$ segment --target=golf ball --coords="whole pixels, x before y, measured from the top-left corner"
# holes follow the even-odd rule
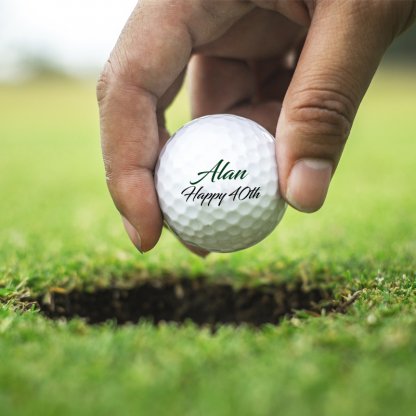
[[[271,233],[283,216],[286,206],[278,191],[278,178],[275,149],[275,141],[272,135],[254,121],[234,115],[220,114],[198,118],[186,124],[169,139],[161,151],[155,170],[155,182],[160,205],[165,221],[171,230],[185,243],[213,252],[230,252],[240,250],[254,245]]]

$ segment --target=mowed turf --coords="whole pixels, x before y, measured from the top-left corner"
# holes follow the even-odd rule
[[[251,249],[228,255],[212,254],[204,261],[186,251],[167,231],[155,249],[144,255],[136,252],[128,240],[106,190],[100,152],[98,122],[93,83],[58,81],[0,87],[0,401],[0,415],[37,414],[47,415],[136,414],[181,415],[349,415],[414,414],[416,373],[416,201],[415,138],[416,79],[411,70],[386,68],[378,73],[363,103],[324,208],[318,213],[308,216],[289,209],[280,225],[270,237]],[[243,285],[302,280],[307,285],[330,285],[339,301],[360,290],[362,294],[346,313],[315,317],[299,313],[278,325],[255,330],[245,327],[222,327],[214,334],[191,323],[180,326],[165,324],[155,327],[147,322],[118,328],[112,323],[90,327],[80,319],[69,322],[47,320],[36,309],[22,311],[21,296],[39,294],[52,287],[91,289],[115,284],[126,287],[137,278],[172,276],[195,278],[202,275],[212,282],[225,281]],[[183,93],[167,115],[171,132],[190,118]]]

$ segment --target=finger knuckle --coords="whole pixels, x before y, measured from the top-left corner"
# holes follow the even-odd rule
[[[114,172],[112,164],[110,158],[109,158],[104,155],[103,160],[104,163],[105,177],[107,184],[112,184],[114,181]]]
[[[129,182],[129,179],[132,175],[132,169],[128,169],[118,166],[114,166],[114,165],[109,158],[104,158],[105,175],[107,184],[110,190],[115,190],[121,188],[125,182]]]
[[[104,108],[104,103],[110,99],[124,100],[127,97],[134,96],[136,101],[146,101],[151,100],[153,103],[157,98],[156,93],[145,85],[139,78],[135,80],[131,75],[132,71],[126,71],[118,64],[113,64],[113,62],[110,58],[105,65],[103,70],[100,75],[96,85],[96,95],[99,106]]]
[[[336,90],[309,88],[294,94],[291,107],[289,113],[290,121],[295,124],[297,128],[307,135],[321,138],[327,142],[329,138],[335,144],[344,144],[349,134],[354,116],[354,110],[355,106],[353,100],[347,95]]]
[[[123,196],[125,193],[125,189],[126,185],[129,181],[129,174],[121,173],[119,169],[115,169],[112,164],[109,160],[104,159],[105,173],[105,177],[107,186],[113,199],[116,203],[116,205],[123,200]]]
[[[96,95],[98,103],[100,104],[104,101],[108,94],[110,86],[114,78],[114,72],[112,66],[111,60],[108,60],[105,65],[98,79],[96,86]]]
[[[121,60],[119,51],[113,51],[110,57],[105,64],[97,82],[96,89],[97,100],[100,104],[105,98],[119,90],[123,90],[134,89],[135,85],[131,80],[131,75],[133,72],[130,68],[127,59]]]
[[[112,164],[105,164],[106,180],[107,186],[113,198],[119,205],[126,197],[130,196],[135,184],[139,179],[137,173],[130,169],[113,169]]]

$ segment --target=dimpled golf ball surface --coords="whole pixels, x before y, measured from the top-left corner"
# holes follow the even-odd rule
[[[278,191],[278,181],[274,138],[263,128],[255,122],[239,116],[220,114],[198,118],[186,124],[171,137],[162,150],[155,171],[155,181],[161,209],[165,220],[171,229],[182,241],[209,251],[220,252],[232,252],[252,246],[262,240],[276,227],[284,213],[286,206]]]

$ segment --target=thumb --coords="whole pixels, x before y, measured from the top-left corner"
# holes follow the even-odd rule
[[[386,31],[385,19],[381,13],[366,6],[367,2],[324,2],[317,2],[308,35],[294,75],[285,97],[276,132],[280,187],[282,193],[289,203],[297,209],[306,212],[313,212],[321,207],[325,199],[331,178],[337,165],[351,128],[358,107],[384,52],[393,37]]]

